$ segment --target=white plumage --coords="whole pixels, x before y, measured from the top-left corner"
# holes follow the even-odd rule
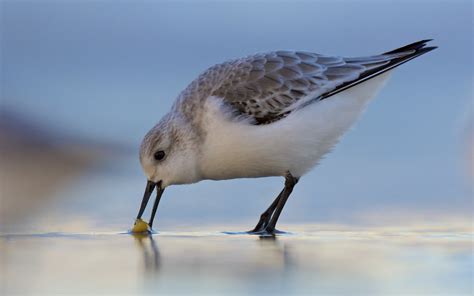
[[[272,176],[284,176],[288,170],[295,177],[300,177],[310,170],[338,141],[345,131],[349,129],[363,111],[367,103],[372,99],[385,83],[389,75],[385,73],[375,78],[369,80],[346,91],[339,93],[328,99],[312,104],[289,115],[283,119],[268,125],[253,125],[246,120],[238,121],[233,120],[223,110],[227,109],[222,104],[222,99],[211,97],[206,101],[204,119],[207,136],[203,144],[202,153],[199,163],[202,174],[201,178],[219,180],[237,178],[246,178]]]

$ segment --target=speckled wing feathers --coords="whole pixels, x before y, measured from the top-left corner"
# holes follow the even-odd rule
[[[211,96],[219,97],[227,104],[233,107],[237,114],[247,116],[254,120],[254,124],[266,124],[276,121],[285,117],[293,111],[325,98],[375,76],[429,51],[436,47],[424,47],[427,40],[423,40],[380,55],[365,57],[346,58],[299,51],[280,51],[258,54],[239,59],[232,60],[212,67],[198,77],[181,95],[181,101],[193,98],[192,102],[197,102]],[[186,109],[185,113],[192,114],[196,104],[177,104]],[[196,96],[201,99],[196,101]]]
[[[266,124],[281,119],[310,99],[318,98],[324,93],[332,90],[344,82],[356,80],[365,70],[375,67],[380,67],[389,62],[390,56],[381,56],[364,58],[348,59],[320,55],[312,53],[304,52],[277,51],[263,54],[259,54],[230,62],[233,69],[221,86],[213,92],[214,96],[220,97],[239,111],[255,119],[257,124]]]

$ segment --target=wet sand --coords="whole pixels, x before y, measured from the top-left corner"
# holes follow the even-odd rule
[[[124,232],[4,234],[0,236],[0,247],[2,251],[2,295],[17,294],[43,295],[60,294],[79,294],[83,295],[110,294],[232,294],[252,295],[273,294],[314,295],[318,294],[367,295],[407,294],[426,295],[439,294],[443,295],[472,294],[473,258],[472,247],[473,235],[470,229],[449,230],[400,228],[402,229],[334,227],[327,227],[315,225],[291,226],[295,231],[274,238],[235,234],[231,235],[216,230],[189,232],[162,232],[152,235],[133,235]]]

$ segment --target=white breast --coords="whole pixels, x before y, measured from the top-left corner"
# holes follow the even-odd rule
[[[300,177],[314,167],[321,158],[337,143],[340,138],[352,125],[364,109],[367,103],[372,99],[385,83],[389,76],[387,72],[347,90],[294,112],[282,120],[266,125],[253,125],[246,122],[230,120],[228,115],[223,112],[222,99],[211,97],[207,100],[204,121],[204,127],[207,133],[203,147],[200,165],[204,179],[212,179],[217,180],[237,178],[275,176],[283,176],[288,170],[296,177]]]

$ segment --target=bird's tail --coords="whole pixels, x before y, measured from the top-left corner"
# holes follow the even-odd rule
[[[411,60],[437,48],[436,46],[431,46],[427,47],[426,44],[433,39],[428,39],[412,43],[396,49],[374,56],[367,57],[345,58],[344,60],[349,64],[357,64],[366,66],[367,70],[362,73],[354,80],[346,82],[340,85],[335,89],[322,95],[320,99],[324,99],[361,83],[375,77]]]
[[[433,40],[434,39],[425,39],[427,40],[423,40],[409,44],[391,51],[383,53],[383,55],[390,55],[395,54],[412,52],[412,54],[410,55],[415,55],[415,57],[421,55],[437,48],[436,46],[426,47],[425,47],[427,43]]]

